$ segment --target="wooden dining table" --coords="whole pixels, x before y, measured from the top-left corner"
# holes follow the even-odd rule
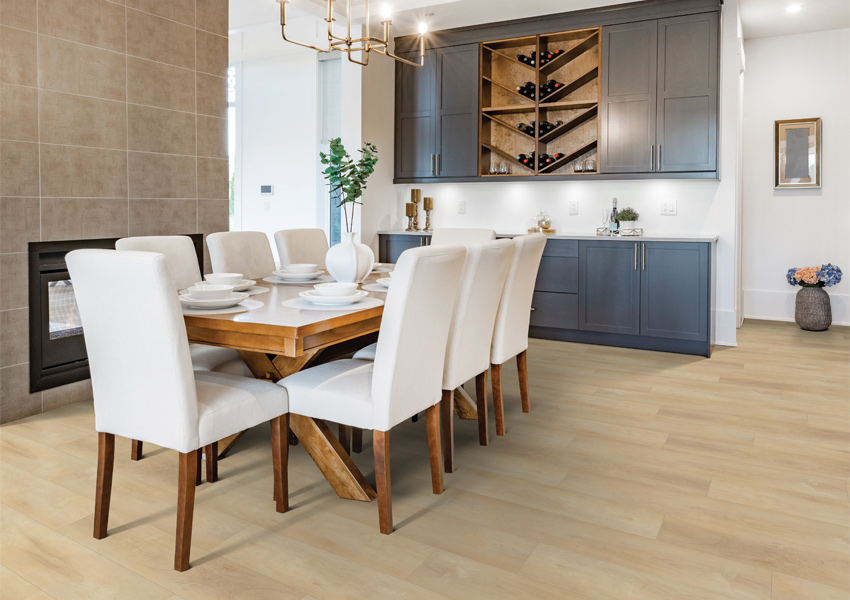
[[[261,301],[264,305],[244,312],[226,314],[184,315],[189,342],[237,349],[255,377],[274,382],[319,362],[338,356],[374,341],[381,324],[384,305],[360,310],[302,310],[283,306],[284,301],[298,297],[299,292],[312,288],[313,282],[296,285],[271,283],[259,280],[256,285],[269,288],[269,292],[253,295],[249,299]],[[375,491],[350,458],[349,449],[350,439],[341,443],[324,421],[293,414],[289,417],[291,431],[308,452],[339,497],[369,502],[376,497]],[[376,279],[388,275],[372,273],[364,284],[374,283]],[[369,296],[384,300],[387,293],[369,292]]]

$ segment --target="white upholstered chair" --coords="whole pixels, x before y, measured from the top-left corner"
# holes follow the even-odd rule
[[[392,427],[424,410],[426,415],[433,493],[442,493],[443,483],[440,455],[439,412],[444,360],[449,328],[465,254],[464,247],[454,245],[411,249],[403,253],[396,266],[392,285],[387,294],[374,362],[352,359],[335,361],[293,374],[277,382],[288,391],[292,413],[374,431],[373,444],[381,533],[392,533],[389,451],[389,432]]]
[[[255,280],[271,275],[275,269],[275,262],[267,236],[262,232],[239,231],[213,233],[207,236],[207,244],[209,251],[212,270],[217,273],[241,273],[247,278]]]
[[[501,365],[515,356],[517,362],[522,408],[523,412],[530,412],[528,392],[527,361],[528,335],[532,297],[538,270],[546,242],[546,234],[536,233],[513,238],[516,249],[507,278],[496,318],[490,359],[497,435],[505,435],[501,385]]]
[[[107,533],[116,435],[149,442],[179,452],[176,542],[174,568],[181,572],[189,568],[197,457],[197,451],[225,437],[270,420],[272,424],[273,463],[276,510],[283,513],[287,508],[288,405],[286,390],[268,382],[220,373],[193,371],[183,317],[164,255],[154,253],[104,250],[79,250],[69,253],[66,259],[83,325],[94,394],[95,424],[99,439],[94,528],[94,537],[101,540]]]
[[[319,269],[325,269],[325,258],[329,249],[329,243],[324,230],[320,229],[294,229],[277,231],[274,236],[279,256],[281,267],[291,264],[317,264]]]
[[[431,245],[454,244],[468,245],[474,243],[480,243],[495,240],[495,230],[476,228],[439,228],[435,229],[431,237]]]
[[[174,290],[182,290],[193,285],[202,279],[197,255],[191,238],[184,236],[137,236],[116,240],[116,251],[133,251],[156,252],[165,255],[167,269],[171,276]],[[190,344],[190,353],[194,369],[221,372],[251,378],[252,374],[236,350],[199,344]],[[138,460],[142,458],[143,446],[141,441],[134,439],[131,450],[131,460]]]

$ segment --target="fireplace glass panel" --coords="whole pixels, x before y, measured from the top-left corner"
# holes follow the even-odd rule
[[[49,332],[49,339],[54,340],[83,334],[79,312],[76,301],[72,282],[68,280],[61,280],[48,282]]]

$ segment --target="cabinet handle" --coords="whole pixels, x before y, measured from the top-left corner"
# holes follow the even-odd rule
[[[536,309],[535,307],[531,307],[530,309],[531,311],[535,311]]]
[[[436,174],[439,175],[441,171],[441,154],[437,154],[436,157]]]
[[[658,149],[658,162],[657,160],[658,166],[658,170],[661,170],[662,166],[662,146],[663,145],[659,144]]]
[[[655,157],[655,146],[651,144],[651,150],[650,154],[651,160],[651,166],[650,170],[653,171],[655,170],[655,161],[654,163]]]
[[[634,243],[634,269],[637,270],[638,262],[638,243]]]
[[[646,264],[646,262],[645,243],[642,243],[642,270],[645,270]]]
[[[435,174],[435,154],[431,154],[430,157],[430,172],[433,177]]]

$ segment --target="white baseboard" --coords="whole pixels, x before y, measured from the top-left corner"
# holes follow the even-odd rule
[[[796,293],[800,288],[790,287],[787,291],[749,290],[744,289],[744,317],[754,319],[793,322],[794,318]],[[846,294],[836,293],[828,289],[827,292],[830,296],[834,325],[850,325],[850,295]]]

